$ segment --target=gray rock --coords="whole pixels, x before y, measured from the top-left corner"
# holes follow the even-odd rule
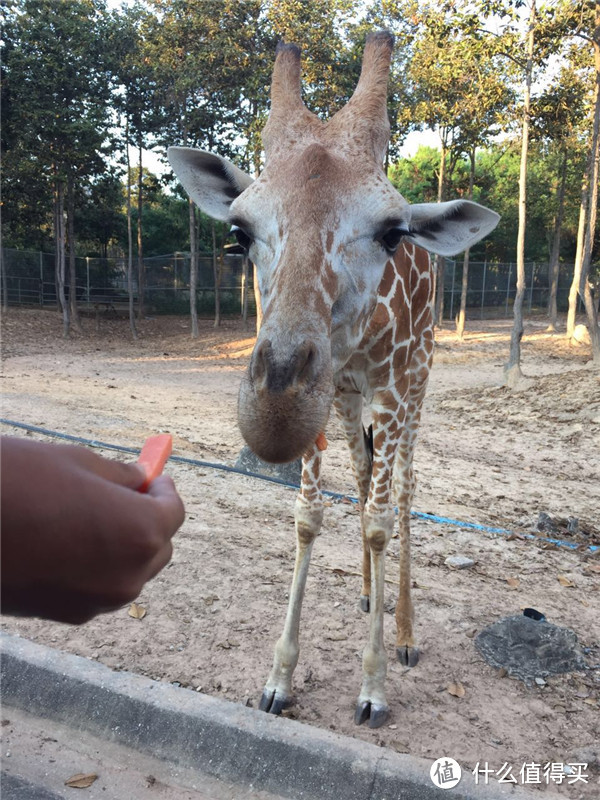
[[[456,569],[464,569],[474,567],[475,561],[468,557],[460,555],[454,555],[446,558],[444,563],[449,567]]]
[[[576,634],[571,629],[558,627],[544,620],[539,621],[530,617],[520,615],[501,619],[481,631],[475,639],[475,645],[488,664],[496,668],[505,668],[509,675],[519,678],[529,685],[550,675],[586,669],[587,665],[580,650]]]
[[[292,462],[283,464],[272,464],[264,461],[257,456],[248,446],[244,446],[241,450],[235,465],[239,469],[243,470],[244,472],[258,474],[276,478],[291,484],[298,486],[300,485],[302,469],[302,460],[298,459]]]

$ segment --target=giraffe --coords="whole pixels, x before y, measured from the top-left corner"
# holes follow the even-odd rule
[[[222,156],[187,148],[169,147],[169,160],[181,183],[200,208],[217,219],[230,222],[241,247],[256,264],[264,316],[247,371],[240,382],[238,424],[251,449],[267,462],[286,462],[302,456],[302,484],[295,503],[296,559],[283,632],[276,644],[272,669],[263,691],[259,709],[277,715],[293,700],[292,679],[299,655],[300,616],[312,548],[321,527],[324,511],[320,477],[323,454],[318,441],[333,407],[342,422],[360,497],[363,556],[360,607],[369,614],[369,635],[363,654],[363,679],[354,714],[355,722],[375,728],[384,724],[390,711],[385,697],[386,658],[383,634],[385,557],[394,526],[394,500],[399,508],[400,580],[396,614],[396,653],[401,662],[412,667],[418,662],[411,599],[409,517],[414,491],[413,452],[434,346],[431,307],[433,276],[428,251],[448,256],[468,248],[492,231],[500,217],[494,212],[470,201],[409,205],[387,179],[383,166],[389,135],[386,101],[393,36],[385,30],[367,36],[359,81],[351,100],[326,123],[308,110],[301,99],[300,49],[292,44],[279,44],[272,75],[270,113],[263,135],[266,167],[255,181]],[[371,406],[372,446],[363,430],[363,404]]]

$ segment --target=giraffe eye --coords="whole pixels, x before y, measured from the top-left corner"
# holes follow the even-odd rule
[[[236,237],[238,243],[241,248],[247,253],[249,248],[252,243],[252,239],[243,229],[236,225],[232,225],[231,231]]]
[[[387,230],[377,238],[380,243],[388,253],[393,254],[402,240],[404,238],[409,235],[409,231],[405,228],[394,227]]]

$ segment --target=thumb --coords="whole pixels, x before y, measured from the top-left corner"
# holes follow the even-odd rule
[[[161,475],[154,480],[149,486],[146,494],[159,504],[164,515],[172,536],[178,528],[182,525],[185,518],[185,510],[183,502],[176,489],[174,482],[169,476]]]

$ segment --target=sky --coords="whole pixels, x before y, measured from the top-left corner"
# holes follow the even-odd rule
[[[409,133],[400,151],[401,158],[412,158],[421,145],[440,148],[440,141],[438,136],[433,130],[426,130],[422,131],[414,131]],[[159,155],[153,151],[145,150],[143,154],[143,166],[156,175],[161,176],[169,170],[162,161]]]
[[[439,148],[440,144],[438,135],[432,130],[410,132],[400,150],[400,155],[405,158],[409,158],[414,156],[420,145],[429,146]],[[154,174],[160,176],[169,171],[158,154],[149,150],[145,150],[143,154],[143,166]],[[131,5],[134,0],[107,0],[107,5],[109,9],[117,9],[124,5]]]

